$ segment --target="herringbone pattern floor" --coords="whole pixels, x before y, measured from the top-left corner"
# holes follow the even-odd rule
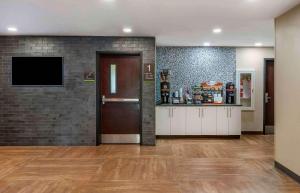
[[[0,193],[119,193],[300,193],[300,185],[273,167],[273,136],[244,136],[239,140],[203,139],[172,139],[158,140],[157,147],[147,147],[136,145],[104,145],[97,147],[0,147]]]

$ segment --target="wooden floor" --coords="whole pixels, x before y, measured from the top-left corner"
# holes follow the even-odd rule
[[[97,147],[0,147],[0,192],[19,193],[106,193],[300,193],[300,185],[273,167],[273,136],[243,136],[241,140],[201,139],[174,139],[158,140],[157,147],[147,147],[135,145],[104,145]]]

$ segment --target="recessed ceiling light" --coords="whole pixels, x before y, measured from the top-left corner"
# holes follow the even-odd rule
[[[260,47],[264,45],[260,42],[256,42],[255,45],[256,47]]]
[[[210,46],[210,42],[205,42],[204,41],[203,46]]]
[[[213,33],[218,34],[222,32],[222,29],[220,28],[214,28],[213,31]]]
[[[17,32],[19,30],[15,27],[8,27],[7,30],[11,32]]]
[[[126,33],[131,33],[132,31],[132,29],[127,27],[125,28],[123,28],[123,32]]]

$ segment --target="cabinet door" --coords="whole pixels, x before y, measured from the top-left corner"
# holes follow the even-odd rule
[[[228,129],[229,123],[229,109],[230,111],[229,107],[217,107],[217,135],[228,135],[229,133],[229,127]]]
[[[239,107],[229,107],[229,135],[241,135],[241,108]]]
[[[171,135],[185,135],[186,133],[186,108],[184,107],[173,107],[171,110]]]
[[[215,107],[203,107],[202,109],[201,107],[202,113],[202,135],[216,135],[217,133],[216,129],[217,125],[216,123],[217,115],[217,108]]]
[[[195,107],[190,107],[186,108],[186,135],[201,135],[201,108]]]
[[[171,134],[170,129],[171,129],[170,125],[171,117],[171,108],[167,107],[156,107],[156,135],[169,135]]]

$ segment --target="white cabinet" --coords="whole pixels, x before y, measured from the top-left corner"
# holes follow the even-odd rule
[[[170,116],[171,118],[171,108],[169,107],[156,107],[156,135],[170,135],[171,133],[171,129],[170,124],[171,126],[171,121]]]
[[[241,135],[241,108],[239,107],[221,107],[217,108],[217,135]]]
[[[241,107],[227,106],[223,106],[217,107],[213,106],[189,107],[179,107],[169,106],[165,107],[161,106],[156,108],[156,135],[221,135],[241,135]]]
[[[241,111],[240,107],[228,107],[229,111],[229,135],[241,135]]]
[[[186,125],[186,108],[184,107],[172,107],[171,112],[171,135],[185,135],[186,133],[186,128],[185,123]]]
[[[202,134],[201,130],[202,124],[202,116],[201,111],[202,113],[202,108],[198,107],[187,107],[186,110],[186,135],[200,135]]]
[[[227,107],[218,107],[217,110],[217,135],[229,135],[229,119],[228,121],[229,113],[229,108]]]
[[[236,74],[236,78],[237,94],[236,92],[237,100],[237,104],[243,105],[242,106],[242,110],[246,110],[251,111],[255,110],[255,70],[253,69],[237,69]]]
[[[216,108],[214,107],[190,107],[188,108],[187,109],[187,114],[186,127],[187,125],[186,131],[186,135],[217,135],[216,130]]]
[[[156,135],[185,135],[186,133],[186,108],[182,107],[157,107],[156,110]]]
[[[216,135],[217,133],[216,129],[217,125],[216,119],[217,113],[217,108],[215,107],[203,107],[202,110],[202,135]]]

